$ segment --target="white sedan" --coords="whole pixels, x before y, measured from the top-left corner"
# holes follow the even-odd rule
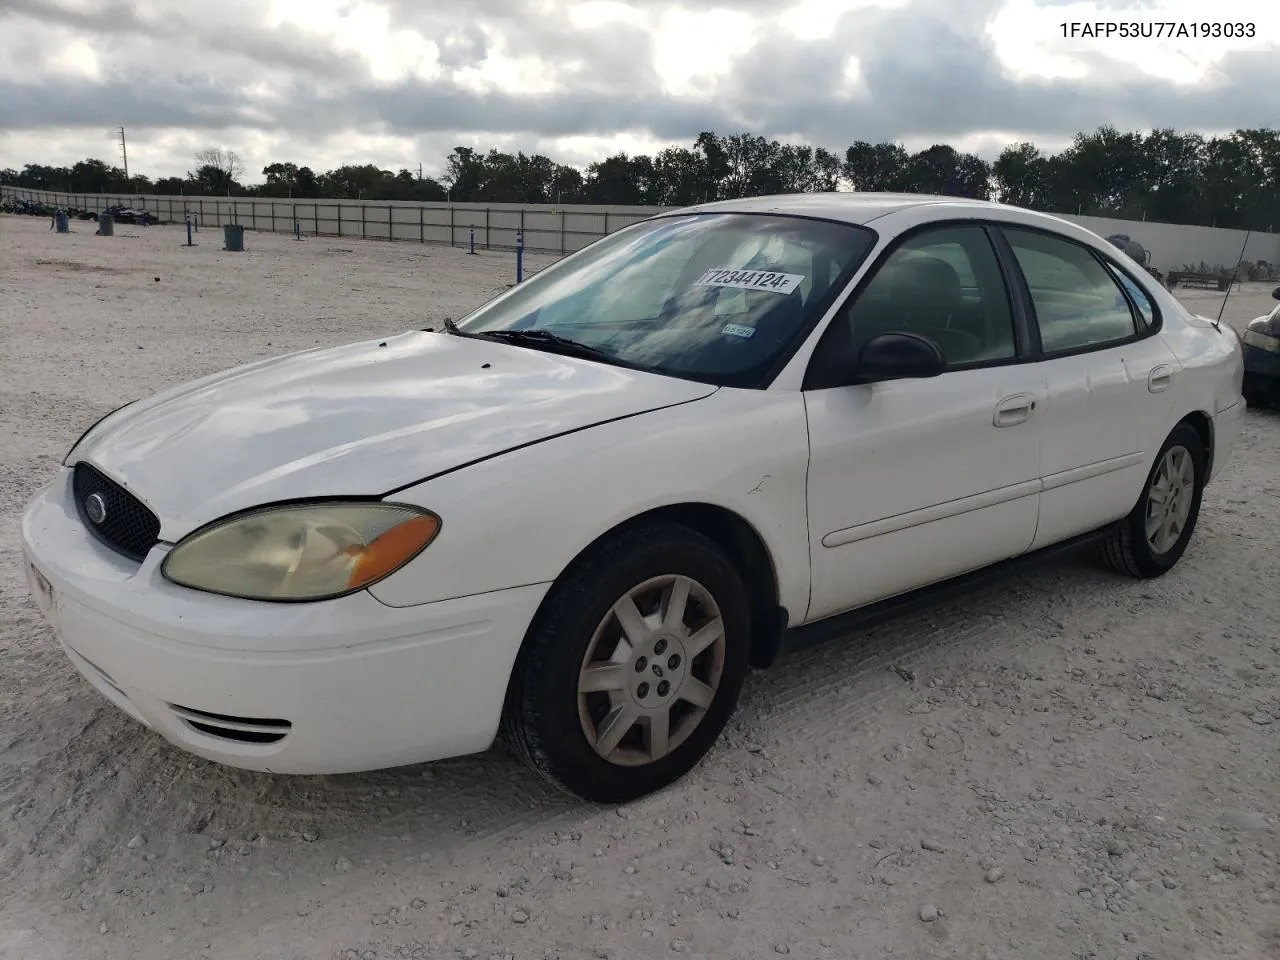
[[[113,703],[184,750],[237,767],[297,775],[361,771],[487,750],[501,729],[523,758],[551,782],[592,801],[626,801],[673,782],[707,754],[735,707],[747,671],[806,641],[849,633],[863,619],[1047,552],[1093,543],[1114,570],[1140,579],[1165,574],[1188,548],[1206,485],[1228,459],[1243,419],[1241,342],[1232,330],[1191,314],[1112,244],[1062,219],[1001,205],[929,196],[839,193],[724,201],[657,216],[601,240],[501,295],[456,324],[255,363],[128,404],[89,428],[24,514],[23,537],[32,591],[78,670]]]

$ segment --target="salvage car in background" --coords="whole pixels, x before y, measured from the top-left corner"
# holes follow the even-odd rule
[[[107,207],[103,212],[110,215],[116,223],[133,224],[147,226],[156,222],[156,216],[145,210],[120,204]]]
[[[1185,309],[1111,243],[1060,219],[1007,206],[930,196],[831,193],[725,201],[661,215],[608,236],[501,295],[456,324],[246,365],[130,404],[91,426],[24,514],[22,532],[32,590],[76,667],[111,701],[185,750],[235,766],[284,773],[353,772],[486,750],[502,727],[519,753],[547,779],[587,799],[622,802],[673,782],[708,752],[734,709],[748,668],[928,593],[1050,550],[1093,544],[1117,572],[1142,579],[1166,573],[1188,548],[1206,484],[1228,460],[1242,421],[1240,339]]]
[[[1257,407],[1280,406],[1280,303],[1271,312],[1250,322],[1242,335],[1244,359],[1243,396],[1249,405]],[[1280,301],[1280,287],[1273,289],[1273,297]]]

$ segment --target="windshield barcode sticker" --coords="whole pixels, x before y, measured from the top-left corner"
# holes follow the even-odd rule
[[[724,287],[772,292],[785,295],[793,293],[805,278],[801,275],[759,270],[739,270],[724,268],[707,270],[697,282],[697,286]]]

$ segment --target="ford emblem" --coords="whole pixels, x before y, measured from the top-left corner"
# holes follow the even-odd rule
[[[104,522],[107,512],[105,500],[101,494],[96,492],[91,494],[85,499],[84,504],[85,512],[89,520],[96,525],[100,525]]]

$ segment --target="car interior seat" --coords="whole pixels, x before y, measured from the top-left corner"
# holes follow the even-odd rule
[[[952,325],[966,315],[962,284],[956,270],[945,261],[934,257],[919,257],[900,261],[893,295],[893,304],[903,330],[925,336],[936,342],[948,363],[960,363],[979,358],[984,340],[970,331]]]

